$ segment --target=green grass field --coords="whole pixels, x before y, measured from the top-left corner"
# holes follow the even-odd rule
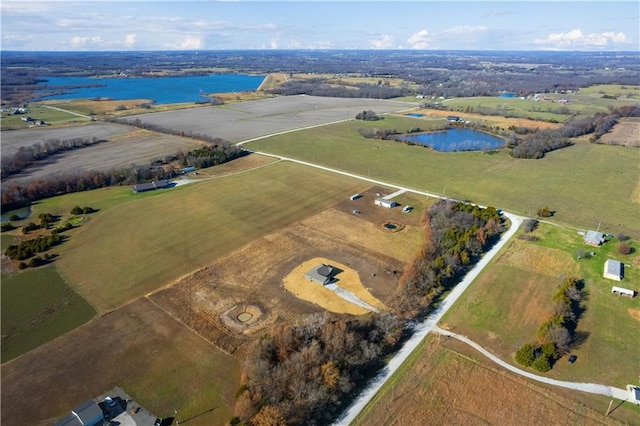
[[[251,172],[197,183],[173,189],[146,193],[134,196],[129,189],[117,188],[104,192],[102,196],[113,196],[112,200],[99,202],[97,194],[75,194],[43,201],[37,208],[54,213],[58,211],[69,211],[75,204],[102,209],[86,223],[69,233],[71,239],[59,248],[60,257],[56,262],[63,275],[73,284],[81,294],[101,312],[116,308],[131,300],[169,284],[174,280],[236,250],[262,236],[303,219],[366,187],[361,182],[329,173],[315,170],[289,163],[277,163]]]
[[[69,113],[44,107],[36,104],[30,106],[30,112],[25,114],[17,115],[10,115],[7,113],[3,113],[0,122],[1,130],[18,129],[28,128],[30,123],[28,123],[20,118],[29,116],[37,120],[42,120],[51,125],[64,125],[82,122],[89,122],[89,120]]]
[[[1,284],[1,296],[2,363],[82,325],[94,316],[96,312],[89,304],[69,287],[60,276],[54,267],[49,266],[23,272],[10,277],[3,277]]]
[[[365,139],[357,133],[358,128],[393,128],[405,130],[413,126],[422,126],[421,121],[407,118],[387,117],[380,122],[351,121],[277,136],[246,144],[247,148],[304,160],[409,187],[461,199],[466,199],[532,217],[540,207],[547,206],[556,213],[551,220],[583,228],[594,228],[601,224],[601,230],[615,234],[622,231],[640,237],[637,221],[640,216],[640,205],[633,195],[640,180],[640,150],[622,147],[598,145],[580,142],[571,147],[548,153],[545,158],[538,160],[513,159],[505,150],[490,154],[477,152],[442,153],[425,148],[388,141]]]
[[[563,380],[600,383],[622,387],[637,380],[637,367],[640,363],[640,300],[611,295],[611,286],[616,285],[640,291],[640,274],[637,263],[637,251],[628,255],[617,254],[615,239],[596,249],[582,243],[582,237],[573,230],[542,224],[535,233],[541,240],[535,243],[515,240],[490,265],[444,317],[442,321],[447,327],[476,341],[513,364],[513,354],[524,342],[536,340],[536,331],[542,322],[551,316],[552,295],[565,276],[576,276],[584,279],[586,295],[585,310],[578,322],[577,332],[582,334],[584,341],[575,346],[572,352],[578,356],[578,362],[572,365],[561,358],[547,376]],[[608,257],[625,263],[625,277],[621,283],[603,278],[603,264]],[[577,250],[593,251],[595,256],[577,261]],[[632,240],[631,245],[636,250],[639,243]]]

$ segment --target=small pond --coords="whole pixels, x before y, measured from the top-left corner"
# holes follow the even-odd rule
[[[440,152],[471,151],[486,150],[501,148],[505,146],[505,140],[501,138],[482,132],[466,129],[453,128],[445,131],[417,134],[404,136],[402,139],[408,142],[428,146]]]
[[[30,216],[31,212],[30,207],[25,207],[20,209],[4,213],[1,216],[0,222],[6,222],[10,220],[9,218],[14,215],[18,216],[19,219],[24,219]]]

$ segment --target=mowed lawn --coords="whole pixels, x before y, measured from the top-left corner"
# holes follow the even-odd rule
[[[1,358],[3,363],[75,328],[86,322],[95,315],[95,310],[64,282],[54,267],[48,266],[29,270],[7,277],[2,277],[1,288],[1,319],[2,343]]]
[[[582,237],[572,230],[543,225],[534,233],[540,238],[539,242],[512,241],[487,268],[444,317],[442,322],[445,327],[469,337],[510,363],[517,365],[512,357],[520,346],[528,341],[536,341],[536,331],[543,322],[551,317],[552,297],[564,277],[575,276],[583,279],[585,292],[584,311],[578,321],[577,334],[578,342],[570,352],[579,358],[575,364],[569,364],[564,356],[546,376],[568,381],[601,383],[622,388],[637,381],[637,367],[640,363],[640,301],[611,294],[611,285],[617,285],[640,291],[640,272],[637,265],[637,251],[629,255],[620,255],[615,250],[615,239],[598,248],[593,248],[582,243]],[[603,278],[603,266],[607,258],[617,259],[626,264],[626,278],[620,283]],[[578,260],[575,253],[579,250],[596,253],[592,258]],[[637,250],[637,243],[632,241],[631,245]]]
[[[60,250],[60,259],[56,262],[63,275],[76,286],[77,290],[101,312],[112,310],[132,300],[169,284],[178,278],[223,256],[262,236],[307,217],[366,187],[363,182],[289,163],[280,162],[249,172],[192,184],[172,189],[139,194],[130,201],[102,211],[76,231]]]
[[[246,144],[247,148],[304,160],[405,186],[472,201],[533,217],[539,208],[547,206],[555,212],[554,221],[584,228],[595,228],[600,224],[601,230],[614,233],[623,231],[640,238],[640,231],[637,225],[640,214],[640,200],[634,195],[640,180],[640,150],[622,147],[598,145],[585,142],[546,154],[545,158],[538,160],[514,159],[505,150],[495,153],[469,152],[443,153],[416,146],[408,146],[397,142],[366,139],[357,134],[360,128],[393,128],[404,131],[414,126],[426,127],[428,122],[418,119],[387,117],[383,121],[373,122],[353,121],[281,135]]]

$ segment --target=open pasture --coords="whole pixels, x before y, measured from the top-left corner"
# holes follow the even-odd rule
[[[622,413],[622,409],[607,419],[603,413],[577,402],[566,392],[543,386],[495,367],[480,358],[481,354],[473,353],[469,356],[461,354],[456,342],[429,336],[409,359],[387,383],[352,424],[353,426],[368,425],[379,426],[383,425],[444,424],[478,425],[495,424],[513,425],[524,424],[545,425],[549,424],[566,425],[571,424],[590,425],[617,424],[615,418]],[[606,407],[607,399],[599,398],[603,411]],[[633,412],[623,414],[632,418]]]
[[[233,104],[159,113],[130,116],[126,120],[139,119],[143,122],[189,132],[206,134],[234,142],[308,126],[313,126],[343,120],[351,119],[364,110],[372,110],[378,113],[397,111],[414,105],[409,103],[385,100],[364,99],[329,98],[300,95],[260,100]]]
[[[560,127],[560,124],[523,118],[512,117],[490,116],[473,113],[462,112],[458,114],[463,120],[473,122],[481,122],[488,126],[495,126],[507,129],[513,126],[534,129],[554,129]],[[449,111],[417,108],[410,113],[424,114],[424,119],[429,121],[440,118],[444,120],[448,116],[453,114]]]
[[[336,202],[363,187],[361,182],[289,163],[276,163],[250,172],[192,184],[172,189],[140,194],[128,203],[101,213],[77,231],[62,249],[58,265],[62,272],[99,311],[110,310],[160,287],[231,252],[260,237],[302,219]]]
[[[49,425],[87,398],[99,395],[116,386],[122,387],[137,401],[156,415],[163,417],[173,416],[176,408],[182,420],[202,414],[189,421],[190,425],[225,425],[233,415],[234,395],[239,385],[241,364],[203,339],[144,297],[118,311],[100,317],[20,357],[1,366],[2,406],[1,421],[3,425]]]
[[[78,327],[95,315],[95,310],[64,282],[54,267],[48,266],[22,272],[10,277],[3,277],[1,285],[2,296],[1,300],[2,310],[2,363],[6,362],[23,353]]]
[[[603,247],[591,247],[584,244],[581,236],[573,230],[542,224],[533,234],[540,238],[539,242],[512,241],[481,275],[445,316],[442,321],[446,328],[467,336],[503,359],[514,364],[513,355],[522,344],[536,339],[536,329],[546,320],[552,317],[551,308],[553,295],[565,276],[575,276],[583,279],[586,296],[583,303],[585,309],[578,321],[577,334],[579,342],[570,352],[579,358],[574,365],[561,358],[547,376],[562,380],[601,383],[623,388],[637,379],[636,366],[640,364],[640,353],[636,350],[640,342],[640,321],[632,314],[640,309],[640,300],[611,294],[611,286],[616,285],[640,291],[637,253],[622,256],[615,252],[615,241],[606,242]],[[625,277],[621,283],[602,278],[604,262],[609,257],[625,263]],[[593,257],[576,260],[577,250],[596,253]]]
[[[359,128],[393,128],[404,130],[420,124],[420,120],[387,116],[383,121],[373,122],[351,121],[267,138],[247,144],[246,148],[290,157],[422,190],[488,205],[533,217],[539,208],[546,206],[555,211],[553,221],[584,228],[594,228],[601,224],[601,230],[614,233],[622,231],[639,238],[637,220],[640,215],[640,205],[634,197],[640,178],[640,150],[579,142],[573,146],[548,153],[540,160],[514,159],[504,150],[489,153],[477,152],[444,153],[417,146],[409,146],[396,142],[362,138],[358,133]]]

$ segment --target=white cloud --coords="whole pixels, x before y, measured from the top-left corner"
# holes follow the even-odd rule
[[[621,32],[616,33],[610,32],[583,34],[582,30],[578,29],[573,29],[565,33],[552,33],[548,35],[546,39],[535,39],[534,43],[546,46],[553,49],[595,49],[607,47],[613,44],[622,44],[631,42],[625,34]]]
[[[393,46],[393,36],[386,34],[382,34],[379,38],[370,40],[369,42],[372,48],[379,49],[385,49],[392,48]]]
[[[185,50],[198,49],[203,48],[203,41],[201,37],[195,36],[186,36],[174,43],[167,44],[166,47],[173,49]]]
[[[450,34],[457,35],[461,35],[474,33],[485,32],[488,28],[485,26],[457,26],[445,30],[444,32]]]
[[[411,35],[411,37],[406,41],[411,44],[410,48],[417,49],[425,49],[429,48],[430,43],[430,39],[428,31],[423,29]]]
[[[137,34],[127,34],[125,37],[125,46],[128,48],[132,48],[135,46],[137,37]]]
[[[94,36],[90,37],[86,36],[82,37],[78,36],[71,37],[71,46],[77,48],[87,47],[91,46],[96,47],[103,46],[112,44],[103,40],[101,36]]]

